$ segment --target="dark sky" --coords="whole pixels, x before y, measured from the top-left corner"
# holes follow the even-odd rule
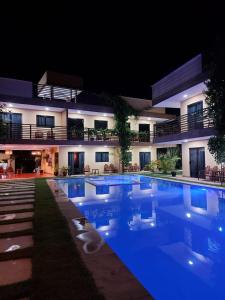
[[[56,1],[49,9],[40,3],[38,5],[31,1],[32,6],[17,6],[13,5],[1,11],[1,48],[0,75],[29,80],[37,82],[46,69],[72,74],[77,74],[84,77],[86,88],[96,90],[107,90],[113,92],[142,97],[149,95],[150,85],[192,57],[212,46],[217,36],[224,33],[225,25],[225,16],[221,1],[181,1],[177,2],[167,1],[157,1],[157,5],[153,5],[154,1],[135,1],[133,5],[131,1],[126,5],[110,4],[110,1],[85,3],[82,8],[75,0],[73,8],[65,4],[56,5]]]

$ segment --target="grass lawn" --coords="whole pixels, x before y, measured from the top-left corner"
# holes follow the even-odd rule
[[[47,184],[45,179],[36,179],[36,201],[35,208],[34,231],[34,251],[32,260],[33,266],[32,292],[31,299],[39,300],[44,299],[105,299],[98,291],[91,275],[83,263],[70,234],[68,226],[66,221],[59,209]]]

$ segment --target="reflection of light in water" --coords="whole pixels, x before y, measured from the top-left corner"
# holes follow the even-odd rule
[[[81,202],[79,202],[79,206],[82,206],[83,203]]]
[[[218,228],[218,231],[222,232],[223,230],[223,229],[220,225]]]
[[[105,235],[108,236],[109,236],[109,232],[106,232]]]
[[[108,202],[108,200],[106,199],[103,201]]]
[[[191,260],[189,260],[188,263],[190,265],[194,265],[193,261]]]
[[[153,223],[152,221],[150,224],[151,227],[154,227],[155,225],[154,221]]]
[[[186,217],[189,218],[191,218],[191,213],[186,213]]]
[[[205,188],[201,188],[201,190],[205,191],[206,189]]]

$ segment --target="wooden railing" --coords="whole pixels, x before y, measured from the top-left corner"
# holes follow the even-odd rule
[[[204,109],[197,112],[190,114],[183,115],[173,120],[160,123],[154,125],[154,136],[156,137],[160,137],[174,134],[178,134],[188,132],[197,129],[210,128],[214,127],[213,122],[211,118],[209,118],[208,114],[207,109]]]
[[[45,127],[39,127],[34,124],[25,124],[7,123],[3,122],[5,123],[0,123],[0,140],[3,141],[11,140],[15,141],[28,140],[40,140],[49,141],[54,140],[58,141],[62,140],[87,141],[118,141],[119,139],[115,129],[101,129],[87,128],[80,130],[73,128],[69,129],[65,126]],[[131,141],[134,143],[144,142],[149,143],[153,142],[153,132],[141,132],[131,131]]]

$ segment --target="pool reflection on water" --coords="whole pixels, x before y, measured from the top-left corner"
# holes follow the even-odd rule
[[[107,185],[107,179],[102,186],[88,183],[85,178],[58,180],[58,184],[71,200],[99,233],[106,242],[120,258],[127,267],[149,292],[157,299],[225,299],[225,190],[191,185],[139,176],[140,184]]]

